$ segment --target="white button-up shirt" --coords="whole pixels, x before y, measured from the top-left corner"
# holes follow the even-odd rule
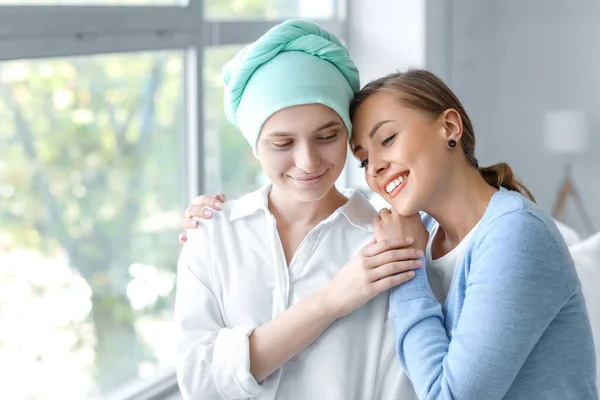
[[[344,191],[349,201],[311,231],[301,243],[288,267],[276,227],[276,221],[268,209],[268,196],[270,185],[236,200],[225,203],[222,211],[216,213],[211,220],[201,221],[200,228],[190,231],[179,260],[175,314],[178,347],[177,372],[181,391],[185,399],[213,399],[358,400],[376,399],[411,400],[416,399],[411,383],[403,372],[395,352],[394,334],[387,320],[388,292],[383,293],[352,313],[336,321],[311,345],[259,384],[250,373],[249,336],[253,329],[267,322],[297,302],[324,287],[352,257],[373,238],[372,221],[377,214],[366,198],[354,190]]]

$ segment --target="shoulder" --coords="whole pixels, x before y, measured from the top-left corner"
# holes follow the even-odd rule
[[[548,240],[555,242],[554,244],[565,243],[556,225],[550,215],[538,205],[516,192],[505,190],[501,190],[493,196],[482,219],[480,233],[482,235],[496,234],[497,235],[509,235],[525,240],[528,245],[534,244],[541,241]]]
[[[222,206],[222,210],[214,210],[212,218],[208,219],[197,219],[199,228],[187,230],[188,242],[204,246],[209,245],[214,241],[221,241],[226,239],[233,234],[236,229],[251,229],[253,225],[251,217],[258,212],[266,207],[266,198],[265,187],[258,190],[244,195],[239,198],[226,201]]]
[[[517,275],[521,278],[533,278],[537,280],[561,281],[570,285],[577,281],[573,262],[566,244],[552,218],[539,206],[515,192],[501,191],[493,197],[472,240],[472,244],[469,250],[469,258],[474,264],[474,268],[481,267],[485,270],[496,268],[498,273],[507,276],[513,276]]]
[[[220,260],[243,243],[244,238],[255,237],[255,224],[247,217],[233,218],[234,213],[239,207],[240,200],[230,200],[224,203],[221,210],[214,211],[211,219],[198,219],[198,227],[186,231],[187,239],[183,246],[180,259],[197,277],[209,277],[213,272],[213,266],[217,265]]]
[[[187,243],[194,243],[198,244],[201,242],[203,243],[210,239],[223,230],[223,228],[231,224],[230,218],[231,214],[231,206],[229,202],[224,203],[221,210],[215,210],[212,217],[209,219],[203,219],[197,218],[198,224],[198,228],[187,230]]]

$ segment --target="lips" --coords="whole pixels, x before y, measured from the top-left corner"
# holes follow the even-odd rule
[[[394,175],[388,179],[380,186],[381,190],[387,194],[390,198],[394,198],[402,189],[405,185],[410,173],[407,170],[402,172]]]
[[[324,172],[320,174],[316,174],[297,176],[290,176],[290,178],[298,184],[303,185],[313,185],[319,183],[327,172],[326,170],[325,172]]]
[[[321,174],[310,175],[299,177],[291,177],[294,179],[300,181],[309,181],[317,179],[321,177],[325,174],[325,172]]]

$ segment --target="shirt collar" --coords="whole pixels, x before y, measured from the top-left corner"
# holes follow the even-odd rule
[[[353,225],[368,232],[373,232],[373,220],[378,214],[376,210],[364,195],[355,189],[343,189],[342,194],[348,198],[348,202],[337,210],[329,217],[325,221],[331,221],[341,214]],[[260,210],[269,213],[268,204],[268,196],[273,185],[269,184],[257,190],[239,198],[232,206],[229,219],[232,221],[249,216]]]

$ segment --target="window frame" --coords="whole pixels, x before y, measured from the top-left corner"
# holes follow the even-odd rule
[[[204,147],[203,132],[204,122],[203,75],[205,50],[210,47],[244,44],[259,37],[262,33],[284,20],[240,19],[219,20],[205,18],[202,0],[190,0],[189,4],[157,5],[140,6],[134,5],[87,6],[83,5],[0,5],[0,61],[35,59],[165,50],[183,50],[184,58],[185,127],[184,149],[180,150],[185,156],[185,192],[181,195],[188,200],[204,190]],[[175,371],[171,369],[159,373],[154,377],[133,382],[109,395],[109,400],[124,400],[177,398],[178,392]],[[334,12],[333,18],[315,21],[336,34],[343,40],[347,39],[346,0],[333,0]],[[348,185],[347,175],[341,177],[342,185]]]

